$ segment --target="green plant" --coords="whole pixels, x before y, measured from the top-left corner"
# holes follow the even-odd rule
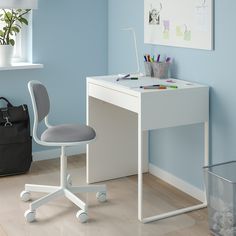
[[[32,10],[28,9],[0,9],[0,45],[10,45],[14,46],[15,44],[15,37],[20,31],[23,25],[28,25],[28,21],[25,17],[26,14]]]

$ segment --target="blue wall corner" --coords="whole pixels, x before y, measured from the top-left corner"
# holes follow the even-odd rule
[[[109,40],[109,63],[108,69],[109,73],[131,72],[135,70],[135,59],[132,38],[119,30],[123,27],[133,27],[136,31],[138,43],[140,61],[143,70],[143,54],[156,52],[173,57],[174,61],[172,68],[172,76],[176,78],[207,84],[211,87],[210,102],[210,153],[212,163],[216,163],[231,160],[235,160],[236,147],[235,143],[236,137],[236,111],[234,107],[236,82],[234,74],[234,67],[236,51],[235,41],[236,33],[234,29],[236,2],[232,0],[226,2],[219,0],[215,0],[214,9],[215,22],[214,25],[214,51],[209,51],[172,47],[148,45],[144,44],[144,24],[143,20],[144,8],[144,0],[109,0],[108,6],[109,18],[108,36]],[[203,129],[201,125],[176,128],[150,132],[150,162],[186,181],[198,187],[201,187],[201,180],[198,176],[202,176],[203,150]]]

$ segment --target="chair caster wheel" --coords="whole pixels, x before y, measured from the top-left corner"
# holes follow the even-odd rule
[[[107,200],[106,196],[106,192],[97,192],[96,195],[97,200],[100,202],[105,202]]]
[[[79,210],[76,215],[77,219],[82,223],[86,223],[88,220],[88,215],[85,211],[81,210]]]
[[[70,188],[72,185],[72,179],[70,174],[68,174],[67,177],[67,184]]]
[[[25,202],[29,201],[31,199],[31,195],[29,191],[22,191],[20,195],[21,200]]]
[[[27,210],[24,215],[25,218],[27,222],[31,223],[31,222],[35,221],[36,211],[28,210]]]

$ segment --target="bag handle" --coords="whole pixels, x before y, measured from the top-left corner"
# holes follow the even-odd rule
[[[7,104],[7,107],[13,107],[13,106],[6,98],[2,97],[0,97],[0,100],[4,100]]]

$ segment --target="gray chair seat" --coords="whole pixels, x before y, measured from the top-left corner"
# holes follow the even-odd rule
[[[65,124],[63,125],[54,126],[50,128],[49,128],[43,132],[41,136],[41,140],[47,142],[59,142],[61,143],[66,142],[64,143],[71,142],[77,142],[88,141],[94,139],[96,135],[95,131],[90,127],[85,125],[79,125]]]

